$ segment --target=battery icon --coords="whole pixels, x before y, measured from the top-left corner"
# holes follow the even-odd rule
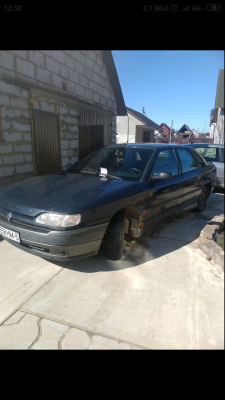
[[[217,4],[210,4],[206,6],[206,9],[209,11],[220,11],[221,9],[221,5]]]

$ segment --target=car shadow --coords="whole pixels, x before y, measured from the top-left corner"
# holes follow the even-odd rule
[[[67,269],[78,271],[82,273],[87,273],[108,272],[124,270],[138,266],[162,257],[185,246],[197,238],[192,236],[192,240],[185,240],[185,236],[182,241],[174,238],[172,232],[169,239],[168,237],[162,238],[160,235],[164,228],[170,229],[170,227],[178,221],[182,221],[182,218],[187,218],[188,213],[184,213],[166,222],[159,225],[153,230],[146,233],[139,238],[134,240],[130,243],[126,242],[124,244],[123,254],[120,260],[116,261],[107,259],[106,246],[105,242],[101,246],[98,255],[68,262],[68,263],[52,263],[63,266]],[[204,225],[209,218],[205,216],[200,218],[200,226]],[[196,216],[193,212],[193,218]],[[198,213],[197,217],[199,217]]]
[[[165,262],[162,257],[171,253],[187,245],[192,243],[194,247],[199,245],[194,243],[198,238],[201,231],[205,226],[214,216],[223,213],[218,210],[218,205],[222,200],[220,194],[224,194],[220,188],[217,193],[214,194],[213,207],[207,208],[201,213],[197,213],[193,210],[185,212],[176,216],[165,222],[158,225],[152,230],[147,232],[138,239],[134,239],[131,243],[125,242],[124,250],[122,258],[117,261],[109,260],[107,257],[105,242],[101,246],[98,255],[69,262],[65,266],[65,268],[78,271],[84,273],[91,273],[113,271],[117,271],[132,268],[150,261],[162,258],[159,262]]]

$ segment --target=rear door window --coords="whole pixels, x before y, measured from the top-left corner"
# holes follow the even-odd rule
[[[181,163],[183,173],[189,172],[197,169],[198,167],[198,163],[189,151],[185,149],[176,149],[178,153]]]
[[[194,156],[197,160],[200,166],[203,167],[206,165],[205,161],[203,159],[199,154],[200,153],[195,152]]]

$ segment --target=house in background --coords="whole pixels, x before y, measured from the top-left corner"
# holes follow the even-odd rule
[[[164,123],[162,123],[158,126],[162,127],[160,128],[163,129],[163,135],[165,136],[169,136],[170,134],[170,129],[168,125]],[[175,131],[175,129],[172,129],[171,134],[174,135]]]
[[[210,138],[214,138],[214,143],[220,144],[224,144],[224,68],[222,71],[222,68],[219,72],[218,80],[217,84],[216,97],[214,110],[211,110],[210,121]]]
[[[0,186],[26,178],[55,172],[69,167],[75,162],[99,147],[116,142],[116,116],[125,116],[127,113],[116,69],[111,51],[91,50],[46,50],[40,51],[24,50],[18,51],[9,50],[0,52]]]
[[[193,135],[192,138],[201,138],[206,139],[210,137],[210,133],[209,132],[207,133],[199,133],[197,130],[193,129],[191,130]]]
[[[190,128],[185,124],[177,131],[177,135],[175,135],[179,138],[190,138],[194,135],[193,134]]]
[[[198,130],[192,129],[193,137],[195,138],[199,138],[199,134],[200,135],[197,131]]]
[[[206,133],[199,133],[199,138],[209,138],[210,136],[210,132]]]
[[[142,142],[154,142],[154,136],[155,130],[162,131],[159,125],[154,122],[141,113],[130,108],[126,107],[127,112],[127,116],[118,116],[117,118],[116,133],[117,143],[123,143],[127,142],[131,143]]]

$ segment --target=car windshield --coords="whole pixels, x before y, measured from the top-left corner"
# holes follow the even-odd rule
[[[90,154],[75,164],[67,170],[67,172],[74,173],[79,173],[96,175],[103,174],[111,175],[112,179],[114,177],[118,179],[134,181],[140,181],[152,156],[154,149],[140,148],[135,148],[123,146],[111,146],[109,147],[104,147]]]

